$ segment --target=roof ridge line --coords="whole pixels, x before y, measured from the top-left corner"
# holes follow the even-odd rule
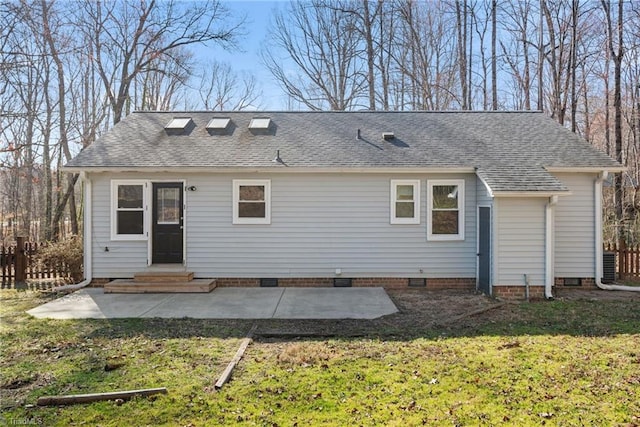
[[[460,114],[520,114],[524,113],[533,114],[543,113],[543,110],[405,110],[401,111],[395,110],[360,110],[356,111],[334,110],[316,110],[312,111],[298,110],[253,110],[249,111],[237,110],[135,110],[130,114],[185,114],[189,113],[200,114],[267,114],[271,113],[286,114],[367,114],[371,113],[380,114]]]

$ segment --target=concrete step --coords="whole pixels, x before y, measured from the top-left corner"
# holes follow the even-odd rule
[[[142,271],[134,274],[134,281],[139,282],[187,282],[193,280],[194,273],[189,271]]]
[[[176,282],[178,281],[150,281],[144,282],[127,279],[116,279],[104,285],[104,293],[207,293],[212,291],[216,286],[216,279],[192,279],[188,281]]]

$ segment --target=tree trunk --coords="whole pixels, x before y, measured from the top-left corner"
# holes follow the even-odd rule
[[[538,47],[538,91],[537,108],[540,112],[544,110],[543,84],[544,66],[544,21],[543,4],[544,0],[540,0],[539,9],[540,16],[539,17],[539,26],[538,30],[539,34]]]
[[[622,62],[624,54],[623,37],[623,0],[618,0],[617,41],[617,53],[614,47],[614,36],[611,12],[611,4],[610,0],[601,0],[605,15],[607,29],[608,43],[611,58],[614,64],[614,99],[613,103],[614,113],[614,125],[615,157],[618,162],[623,164],[622,138],[622,114],[621,91]],[[619,226],[618,228],[617,239],[621,248],[626,245],[624,234],[624,213],[623,204],[624,193],[623,188],[622,173],[616,173],[614,176],[614,204],[616,219]]]
[[[52,235],[53,238],[57,238],[60,233],[60,223],[63,217],[65,209],[64,209],[75,189],[75,185],[79,178],[79,174],[72,174],[69,178],[67,187],[65,192],[58,202],[54,215],[52,223],[53,224]]]
[[[496,49],[497,27],[497,0],[492,0],[491,9],[492,30],[491,41],[491,49],[492,53],[491,66],[492,92],[492,110],[498,110],[497,87],[497,53]]]
[[[467,56],[466,52],[467,40],[467,0],[455,1],[456,13],[457,39],[458,55],[458,65],[461,93],[461,106],[462,110],[468,110],[467,99],[467,94],[468,90],[467,81]]]
[[[571,129],[575,134],[577,131],[577,125],[576,120],[578,100],[576,89],[577,52],[577,45],[578,33],[577,35],[579,5],[577,0],[572,0],[571,42],[571,51],[570,70],[569,68],[571,83]]]
[[[363,0],[363,16],[366,46],[367,68],[368,91],[369,103],[369,110],[373,111],[376,109],[375,100],[375,50],[373,45],[372,26],[372,19],[370,13],[368,0]]]
[[[624,53],[623,42],[623,0],[618,0],[618,23],[617,27],[618,37],[618,50],[617,54],[612,52],[612,56],[614,60],[614,123],[615,145],[615,157],[618,162],[623,164],[622,138],[622,114],[621,91],[622,62]],[[624,193],[623,188],[622,173],[615,174],[615,205],[616,215],[622,226],[619,238],[619,241],[626,243],[624,237],[624,218],[623,203]],[[611,48],[613,46],[611,41]]]
[[[58,127],[61,155],[64,155],[64,160],[68,162],[72,158],[68,143],[66,109],[65,70],[53,37],[50,26],[50,20],[49,9],[54,3],[49,3],[45,0],[41,0],[44,36],[46,42],[49,48],[50,54],[54,62],[56,67],[58,86]],[[67,196],[64,201],[58,200],[58,204],[54,218],[53,224],[54,230],[59,230],[59,223],[60,219],[58,213],[65,210],[65,205],[69,198]],[[74,206],[69,208],[70,219],[72,224],[74,224],[75,233],[78,232],[77,212]],[[54,232],[50,237],[54,240],[58,239],[60,233]],[[69,177],[69,182],[75,184],[77,178]],[[75,204],[75,200],[72,187],[71,192],[71,201]]]

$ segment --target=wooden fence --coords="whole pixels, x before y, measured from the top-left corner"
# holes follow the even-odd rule
[[[71,280],[70,269],[65,263],[59,262],[54,264],[44,263],[38,258],[38,252],[46,245],[42,243],[25,242],[23,238],[19,237],[15,246],[0,246],[0,265],[2,272],[1,288],[18,288],[27,284],[28,280],[31,284],[44,285],[52,285],[66,283]]]
[[[616,262],[616,277],[623,280],[626,279],[640,279],[640,245],[628,247],[619,247],[615,244],[609,244],[604,247],[604,252],[611,252],[615,254]]]

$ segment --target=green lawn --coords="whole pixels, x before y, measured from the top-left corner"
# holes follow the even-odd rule
[[[278,426],[337,425],[391,426],[436,425],[607,425],[636,426],[640,424],[640,299],[565,301],[509,304],[448,324],[436,326],[428,322],[407,303],[407,294],[392,293],[402,313],[373,321],[302,322],[298,321],[257,321],[257,331],[288,331],[279,337],[258,337],[246,352],[231,381],[216,393],[213,385],[254,322],[156,319],[61,321],[33,319],[23,312],[45,300],[36,292],[0,291],[0,395],[3,404],[0,425],[35,423],[42,425],[139,426],[174,425],[178,426],[241,425]],[[63,407],[34,407],[38,396],[125,390],[167,386],[168,394],[122,402],[103,402]],[[429,293],[408,293],[410,299],[429,298]],[[295,337],[296,330],[307,338]]]

